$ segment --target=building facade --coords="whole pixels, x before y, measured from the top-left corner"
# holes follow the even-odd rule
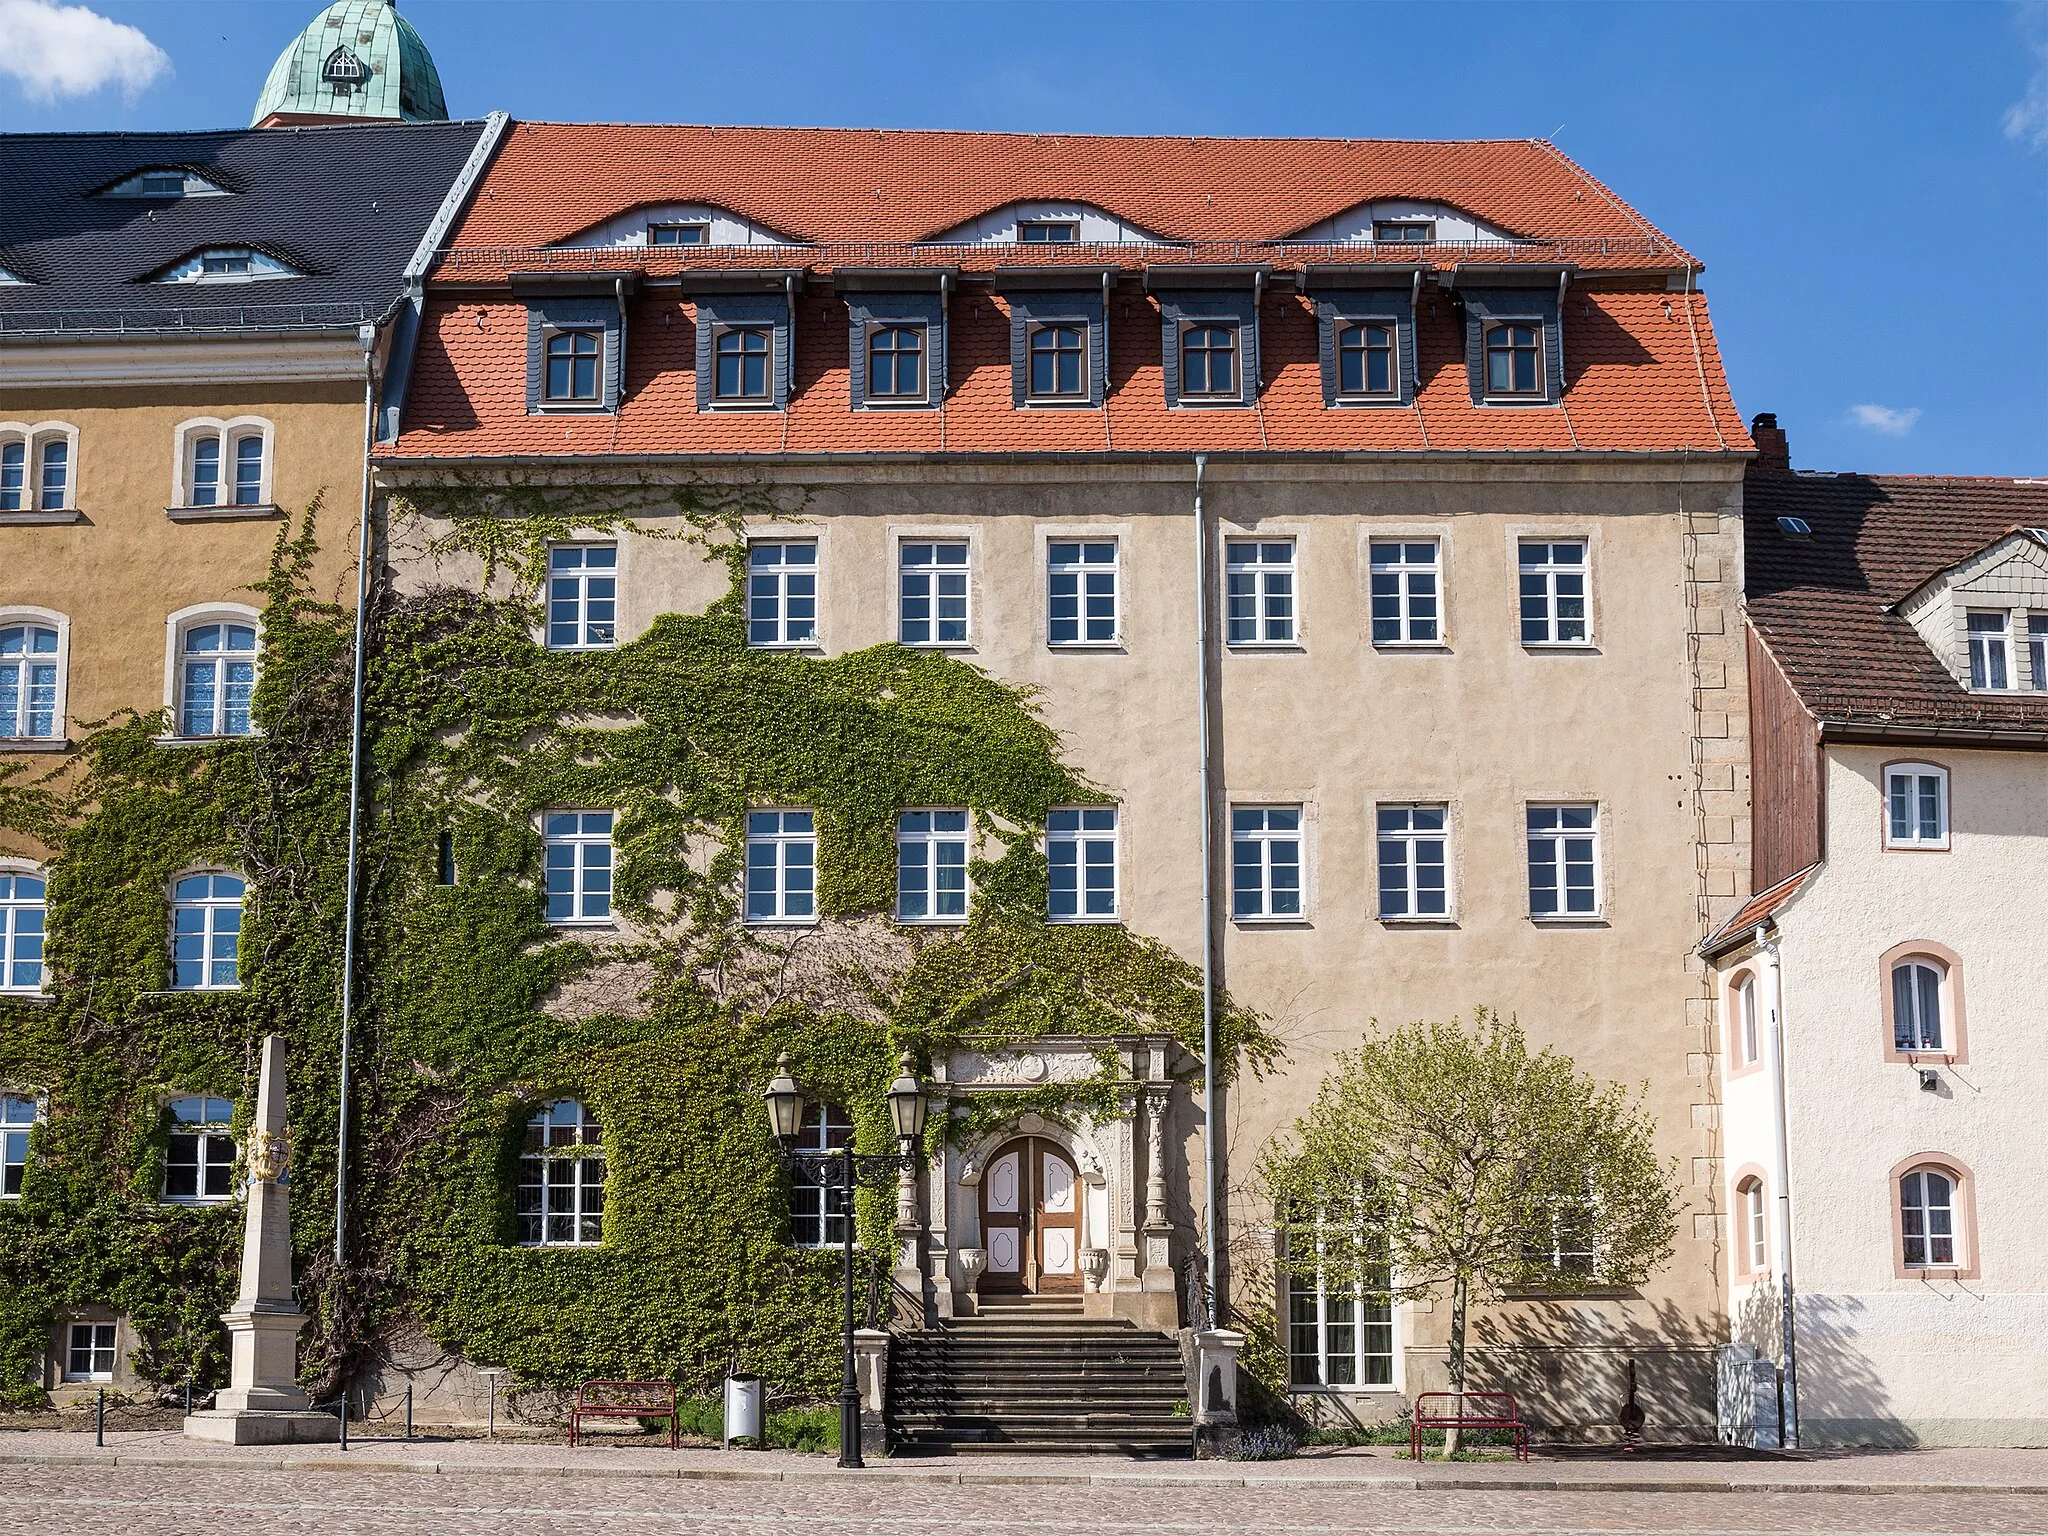
[[[2048,1268],[2029,1194],[2044,1172],[2032,1121],[2044,1086],[2033,1048],[2048,826],[2048,548],[2040,536],[2048,494],[2031,482],[1794,473],[1782,431],[1762,417],[1746,492],[1758,895],[1709,945],[1723,1004],[1722,1084],[1729,1302],[1733,1338],[1783,1367],[1788,1256],[1801,1444],[2042,1444],[2048,1435],[2048,1363],[2038,1342]]]

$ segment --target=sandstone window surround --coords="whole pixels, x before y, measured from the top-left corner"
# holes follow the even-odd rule
[[[18,605],[0,607],[0,750],[62,750],[68,743],[66,735],[70,625],[68,617],[51,609]]]
[[[1760,1011],[1759,981],[1755,969],[1745,966],[1728,977],[1723,991],[1723,1004],[1727,1038],[1725,1048],[1729,1079],[1749,1074],[1761,1069],[1766,1030]]]
[[[77,520],[78,428],[62,421],[25,422],[0,420],[0,519],[24,522]]]
[[[1981,1277],[1977,1240],[1974,1175],[1963,1163],[1943,1153],[1926,1152],[1904,1159],[1891,1170],[1888,1180],[1892,1218],[1893,1271],[1895,1278],[1973,1280]]]
[[[1962,958],[1952,948],[1931,940],[1911,939],[1892,947],[1879,959],[1884,1060],[1916,1066],[1933,1059],[1952,1066],[1968,1063],[1965,996]]]
[[[253,695],[260,670],[261,624],[257,609],[240,603],[208,603],[179,610],[168,617],[164,700],[172,731],[159,741],[171,745],[256,735],[252,712]]]
[[[1731,1249],[1735,1278],[1747,1281],[1760,1280],[1769,1274],[1768,1251],[1768,1203],[1765,1174],[1759,1165],[1747,1164],[1737,1172],[1734,1182],[1735,1198],[1730,1212],[1735,1228]]]
[[[173,433],[173,479],[171,499],[165,511],[175,521],[275,515],[273,424],[263,417],[243,416],[226,419],[205,416],[180,423]]]

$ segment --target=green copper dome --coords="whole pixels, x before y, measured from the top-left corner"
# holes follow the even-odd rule
[[[255,107],[252,126],[275,114],[375,120],[446,121],[448,116],[438,72],[424,43],[390,0],[336,0],[315,17],[276,60]]]

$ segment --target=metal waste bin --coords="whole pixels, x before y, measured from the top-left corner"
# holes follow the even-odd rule
[[[764,1421],[764,1386],[761,1377],[752,1374],[736,1373],[726,1377],[724,1388],[723,1444],[728,1447],[735,1439],[750,1439],[757,1448],[765,1446]]]

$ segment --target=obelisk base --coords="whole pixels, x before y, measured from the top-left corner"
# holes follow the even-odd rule
[[[307,1444],[334,1443],[339,1439],[339,1417],[323,1412],[233,1412],[216,1409],[195,1412],[184,1419],[183,1432],[189,1437],[235,1445]]]
[[[336,1416],[312,1411],[309,1396],[296,1385],[296,1336],[306,1318],[291,1302],[242,1302],[221,1317],[230,1334],[232,1381],[253,1383],[228,1387],[215,1393],[215,1407],[189,1415],[183,1425],[187,1436],[234,1444],[325,1443],[339,1439],[339,1421]]]

